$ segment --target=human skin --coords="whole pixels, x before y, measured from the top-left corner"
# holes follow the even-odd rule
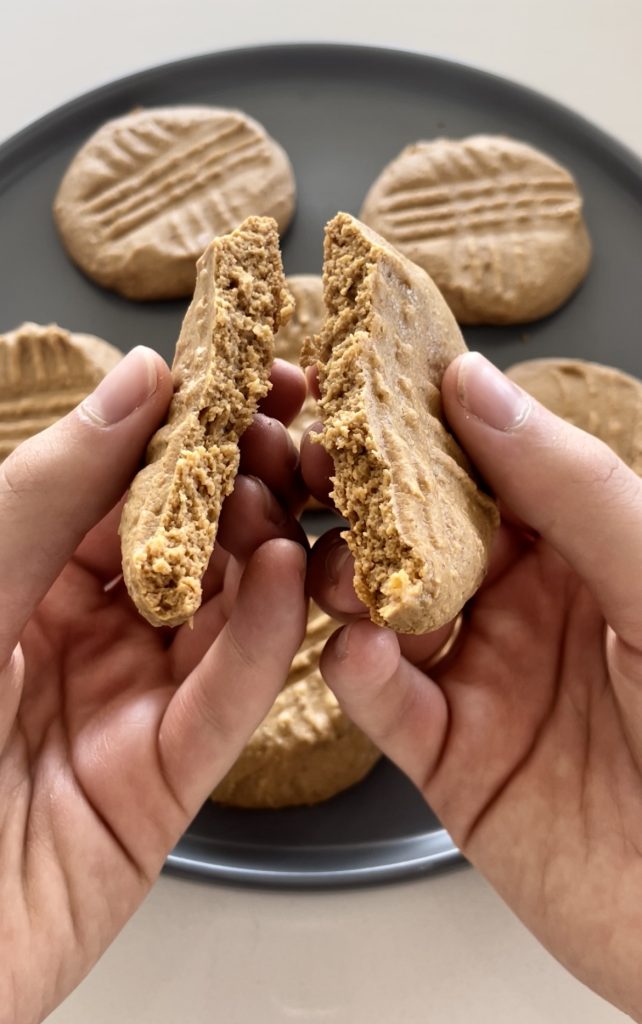
[[[449,629],[421,638],[399,637],[370,623],[352,588],[353,561],[336,530],[313,548],[308,575],[310,592],[321,606],[347,624],[327,642],[321,671],[348,714],[415,783],[465,854],[547,949],[581,980],[637,1020],[642,1020],[642,567],[642,482],[605,445],[547,412],[475,352],[457,358],[444,375],[442,398],[450,427],[501,502],[503,518],[486,582],[464,611],[462,628],[451,652],[441,661],[438,655]],[[332,467],[324,452],[306,438],[302,450],[302,471],[312,493],[327,500]]]
[[[217,547],[204,582],[205,601],[193,622],[174,631],[153,628],[139,616],[120,579],[120,547],[117,535],[121,498],[141,461],[147,441],[163,419],[172,390],[169,368],[152,350],[139,348],[126,357],[75,412],[24,444],[0,466],[0,1004],[1,1024],[30,1024],[40,1020],[78,984],[138,906],[160,872],[165,857],[268,710],[280,688],[305,629],[305,539],[285,505],[296,511],[303,500],[297,455],[281,422],[290,422],[303,400],[305,384],[299,371],[277,362],[272,372],[273,389],[242,441],[241,476],[222,513]]]

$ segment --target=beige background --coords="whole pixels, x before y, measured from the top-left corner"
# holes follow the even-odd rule
[[[227,1024],[485,1024],[611,1024],[626,1019],[578,984],[542,950],[476,873],[464,870],[383,888],[327,894],[282,894],[227,888],[164,877],[86,982],[50,1019],[55,1024],[172,1024],[223,1021]],[[5,101],[0,109],[0,140],[77,93],[144,66],[213,49],[271,41],[308,40],[358,41],[418,49],[472,63],[531,85],[574,107],[642,154],[642,120],[638,114],[642,83],[639,41],[642,36],[642,4],[637,0],[421,0],[379,4],[375,1],[326,0],[321,4],[280,0],[182,0],[174,6],[155,0],[109,0],[104,5],[85,0],[25,0],[3,6],[3,58],[0,64],[0,89]]]

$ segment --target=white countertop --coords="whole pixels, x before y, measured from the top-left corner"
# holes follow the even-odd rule
[[[362,890],[304,894],[242,890],[164,877],[91,975],[50,1020],[56,1024],[175,1024],[223,1021],[227,1024],[420,1024],[611,1024],[626,1019],[575,981],[545,953],[476,872],[465,868],[417,881]],[[244,0],[240,3],[183,0],[173,8],[156,0],[115,0],[99,5],[86,0],[32,0],[3,9],[0,87],[7,100],[0,109],[0,140],[72,96],[126,73],[164,61],[216,49],[277,41],[341,41],[408,47],[468,62],[528,84],[570,105],[642,155],[642,121],[640,117],[642,6],[638,0],[404,0],[380,6],[375,0],[328,0],[316,6],[301,0]]]

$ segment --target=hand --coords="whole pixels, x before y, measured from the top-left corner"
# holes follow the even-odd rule
[[[448,634],[403,638],[371,624],[351,588],[352,560],[336,534],[322,539],[313,550],[309,574],[312,597],[349,623],[328,641],[321,671],[350,716],[418,786],[463,851],[543,944],[579,978],[638,1020],[642,1019],[642,514],[642,482],[602,443],[558,419],[525,395],[478,354],[466,354],[449,367],[442,386],[444,407],[452,430],[502,502],[505,513],[486,582],[465,611],[462,630],[450,655],[429,670],[428,665]],[[313,493],[327,493],[330,465],[320,447],[303,443],[303,473]]]
[[[264,478],[243,475],[225,505],[218,535],[228,550],[217,547],[205,580],[205,601],[191,629],[155,630],[140,617],[120,581],[120,549],[117,534],[121,498],[141,461],[147,440],[163,418],[171,393],[171,379],[165,363],[149,349],[137,349],[124,359],[75,412],[21,446],[0,469],[0,1023],[27,1024],[40,1020],[79,982],[145,896],[174,843],[234,760],[274,700],[304,632],[306,612],[303,585],[305,558],[300,529],[271,492],[294,504],[301,499],[296,454],[278,416],[288,422],[300,407],[305,388],[301,373],[276,362],[271,393],[243,441],[242,470]]]

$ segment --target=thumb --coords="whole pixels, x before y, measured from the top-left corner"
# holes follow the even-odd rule
[[[642,621],[639,610],[642,598],[642,482],[604,443],[553,415],[498,370],[479,353],[465,353],[449,366],[442,381],[442,395],[446,417],[463,447],[496,494],[513,512],[544,537],[567,561],[588,586],[611,627],[633,647],[642,647]]]
[[[140,346],[131,351],[75,410],[45,431],[22,443],[0,467],[0,665],[6,664],[32,612],[66,564],[85,534],[115,505],[128,486],[140,462],[148,440],[164,414],[172,391],[170,372],[162,359],[151,350]]]

